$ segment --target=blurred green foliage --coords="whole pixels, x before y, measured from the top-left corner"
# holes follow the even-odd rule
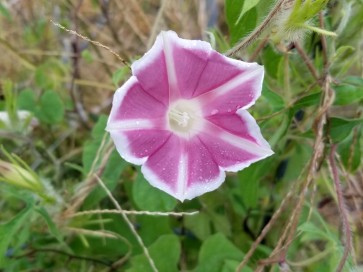
[[[293,186],[306,178],[306,169],[313,153],[316,123],[324,93],[300,54],[289,44],[283,44],[285,51],[263,35],[237,57],[246,59],[255,54],[255,60],[265,66],[265,79],[261,97],[251,111],[261,127],[262,132],[273,148],[275,155],[236,174],[229,174],[221,188],[183,204],[149,185],[137,168],[121,159],[105,130],[112,92],[130,76],[130,71],[105,50],[61,30],[50,23],[49,18],[114,48],[122,57],[131,62],[147,51],[144,29],[138,22],[144,17],[153,22],[158,15],[159,1],[130,1],[126,17],[119,5],[106,1],[84,1],[78,11],[77,1],[30,1],[3,1],[0,5],[0,48],[4,53],[0,56],[1,86],[0,109],[0,161],[14,163],[11,158],[22,158],[18,162],[22,168],[34,174],[44,190],[40,192],[11,182],[0,163],[0,271],[21,271],[152,271],[150,263],[134,234],[120,215],[101,211],[115,208],[106,193],[97,183],[95,172],[125,210],[164,212],[200,211],[195,216],[129,215],[129,219],[144,243],[158,271],[234,271]],[[319,34],[307,32],[298,42],[320,77],[329,72],[335,100],[329,110],[324,132],[325,149],[313,186],[306,191],[306,199],[297,230],[287,252],[287,263],[293,271],[334,271],[343,253],[344,243],[340,230],[341,222],[336,204],[336,195],[326,158],[331,142],[338,146],[339,167],[351,218],[355,254],[345,265],[345,272],[363,268],[358,265],[363,261],[361,229],[362,183],[362,112],[363,90],[362,46],[363,2],[351,0],[330,0],[323,12],[325,28],[338,34],[336,38],[328,37],[327,60],[329,67],[325,70],[323,46]],[[208,32],[216,49],[223,52],[239,42],[261,22],[274,5],[274,1],[225,0],[218,14],[219,19]],[[296,208],[290,205],[257,247],[252,257],[242,271],[254,271],[259,262],[270,255]],[[185,23],[177,26],[175,18],[198,22],[198,8],[192,0],[181,4],[174,2],[175,7],[164,14],[166,27],[192,35],[196,30]],[[98,214],[74,214],[80,211],[98,210]],[[319,26],[316,15],[308,23]],[[272,264],[272,271],[278,271],[278,264]]]

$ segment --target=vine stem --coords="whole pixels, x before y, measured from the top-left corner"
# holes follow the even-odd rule
[[[245,38],[235,46],[229,50],[224,54],[227,56],[231,56],[235,54],[239,51],[245,48],[249,45],[261,35],[265,29],[269,26],[280,9],[285,0],[278,0],[274,7],[269,13],[267,16],[257,28],[253,31]]]
[[[342,222],[343,227],[343,231],[345,238],[345,243],[344,252],[336,270],[338,272],[344,271],[343,270],[346,262],[350,251],[352,247],[352,236],[349,224],[348,216],[348,212],[346,207],[340,180],[337,166],[335,160],[336,148],[336,144],[332,144],[329,156],[329,161],[330,169],[336,190],[338,207]]]

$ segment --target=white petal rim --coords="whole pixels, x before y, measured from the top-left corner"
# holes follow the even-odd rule
[[[270,144],[265,140],[261,132],[260,128],[257,123],[253,116],[246,110],[244,109],[240,109],[235,113],[239,116],[240,116],[243,121],[246,121],[247,126],[248,130],[253,137],[258,143],[261,146],[266,149],[268,149],[272,151],[271,148]]]
[[[160,177],[159,179],[150,168],[143,164],[141,168],[141,171],[145,178],[152,186],[161,190],[174,197],[182,202],[185,200],[190,200],[201,195],[214,190],[220,187],[225,180],[226,175],[224,170],[219,166],[219,175],[213,181],[208,181],[207,185],[204,185],[203,182],[198,182],[198,184],[188,187],[185,191],[179,187],[176,192],[173,190],[164,183],[160,181]],[[185,167],[180,167],[180,163],[178,169],[179,173],[178,176],[178,180],[184,178],[184,180],[181,182],[178,181],[178,186],[184,186],[185,180],[185,173],[182,171],[185,169],[186,165],[184,165]],[[185,162],[188,160],[182,160]]]
[[[121,132],[116,133],[116,131],[109,131],[111,137],[115,145],[118,152],[123,159],[130,163],[132,163],[136,165],[141,165],[145,163],[148,158],[149,157],[138,158],[132,155],[131,151],[129,149],[129,141],[125,135]]]
[[[138,82],[137,78],[135,76],[131,76],[120,88],[118,88],[114,94],[111,111],[108,120],[106,128],[107,131],[110,126],[112,126],[110,124],[115,121],[114,116],[115,115],[117,114],[117,110],[120,109],[122,103],[126,95],[129,90],[134,84]]]

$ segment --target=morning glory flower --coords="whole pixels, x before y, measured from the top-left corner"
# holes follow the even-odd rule
[[[219,187],[225,179],[225,171],[237,172],[255,162],[273,154],[269,145],[263,137],[255,119],[245,110],[255,103],[261,92],[264,68],[256,63],[248,63],[228,58],[212,49],[209,43],[202,41],[180,39],[175,32],[168,31],[160,33],[154,45],[143,57],[132,64],[132,75],[123,86],[116,91],[106,129],[110,134],[120,155],[128,162],[138,165],[142,165],[141,170],[145,178],[152,185],[182,201],[196,197]]]

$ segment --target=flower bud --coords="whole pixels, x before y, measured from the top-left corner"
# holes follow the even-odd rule
[[[16,164],[11,163],[0,160],[0,181],[3,181],[9,184],[13,185],[36,192],[41,192],[44,190],[43,186],[40,181],[39,177],[37,177],[35,173],[28,170]]]
[[[281,7],[278,14],[276,16],[272,25],[271,34],[270,38],[273,43],[279,46],[282,44],[288,44],[292,42],[295,42],[303,38],[303,36],[309,31],[313,31],[325,35],[336,36],[336,34],[334,33],[311,25],[312,18],[326,6],[328,0],[286,0]]]

